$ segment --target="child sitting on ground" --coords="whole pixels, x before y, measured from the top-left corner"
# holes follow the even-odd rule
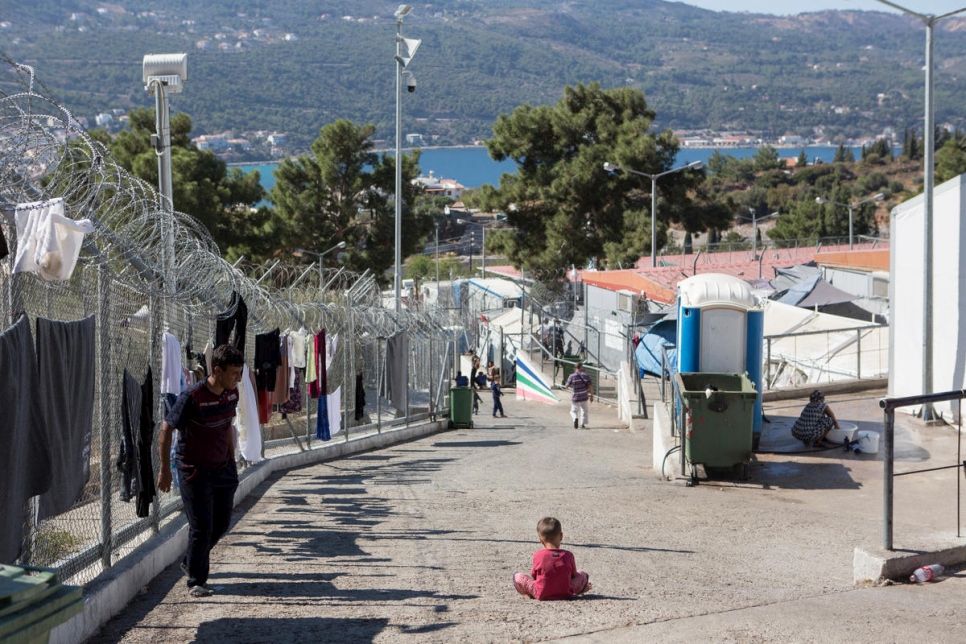
[[[534,553],[530,576],[521,572],[514,573],[513,580],[516,589],[520,594],[540,600],[556,600],[569,599],[587,592],[592,589],[588,574],[576,568],[575,559],[572,553],[559,547],[563,537],[561,524],[556,518],[546,517],[538,522],[537,531],[539,540],[545,548]]]

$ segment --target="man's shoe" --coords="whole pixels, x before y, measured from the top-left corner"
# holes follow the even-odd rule
[[[189,596],[199,598],[208,597],[212,595],[214,592],[204,585],[197,585],[189,589]]]
[[[577,429],[578,427],[578,420],[576,419],[574,419],[573,424],[574,429]]]

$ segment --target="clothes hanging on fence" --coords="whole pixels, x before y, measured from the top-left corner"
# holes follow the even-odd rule
[[[40,497],[38,520],[57,515],[70,509],[81,497],[90,475],[90,465],[95,375],[95,318],[90,316],[82,320],[71,322],[52,321],[41,318],[36,318],[37,386],[36,396],[47,403],[42,406],[41,418],[47,432],[52,474],[50,489]]]
[[[289,400],[291,382],[293,379],[290,374],[289,357],[289,340],[287,335],[282,335],[279,341],[279,350],[280,362],[277,371],[275,387],[273,393],[273,404],[280,406]]]
[[[17,234],[17,248],[13,272],[35,272],[42,278],[49,281],[70,279],[79,257],[85,234],[93,232],[93,225],[88,219],[73,220],[65,216],[64,199],[56,198],[52,200],[18,204],[15,210]]]
[[[155,422],[154,416],[153,375],[150,365],[143,383],[139,383],[125,368],[123,375],[121,411],[122,422],[117,467],[121,473],[120,500],[127,502],[134,497],[136,502],[136,515],[141,518],[149,516],[151,503],[156,495],[152,458],[152,442]]]
[[[295,369],[295,376],[293,382],[294,383],[289,392],[289,398],[287,402],[279,406],[279,412],[286,414],[298,413],[302,411],[302,374],[305,369]]]
[[[405,414],[407,380],[406,375],[407,362],[409,354],[409,340],[407,331],[403,330],[394,334],[387,339],[385,377],[386,396],[389,400],[392,407]]]
[[[309,339],[309,343],[307,363],[307,371],[306,380],[308,384],[308,393],[311,398],[319,398],[320,382],[319,378],[320,370],[319,359],[320,343],[324,343],[324,329],[321,333],[315,334]]]
[[[365,415],[364,407],[365,409],[366,400],[364,384],[364,378],[363,374],[356,374],[355,391],[355,421],[361,421]]]
[[[184,380],[181,353],[181,346],[177,339],[170,333],[166,331],[162,335],[161,347],[162,351],[162,363],[161,386],[160,393],[165,394],[172,394],[176,396],[184,389]]]
[[[333,391],[327,394],[327,407],[330,437],[338,434],[341,429],[342,424],[341,407],[341,384]],[[328,392],[329,386],[329,372],[334,361],[339,345],[339,334],[335,333],[327,336],[326,343],[326,367],[325,371],[326,375],[326,389]],[[337,383],[339,379],[334,379]]]
[[[227,311],[216,320],[215,347],[230,343],[244,355],[247,329],[248,310],[243,298],[237,292],[233,292]],[[231,336],[233,329],[235,334],[232,340]]]
[[[243,367],[242,378],[238,386],[239,398],[234,421],[240,455],[247,461],[254,462],[261,460],[262,438],[254,379],[246,363]]]
[[[270,422],[272,413],[272,397],[275,387],[278,368],[280,364],[279,338],[279,328],[268,333],[255,335],[254,373],[258,400],[259,422],[264,424]]]
[[[25,524],[24,503],[28,498],[45,492],[50,482],[50,458],[40,415],[40,397],[37,391],[36,358],[29,320],[24,314],[14,325],[0,334],[0,397],[0,443],[3,447],[0,453],[0,521],[4,527],[0,532],[0,564],[13,564],[20,555],[22,543],[22,531]]]
[[[9,250],[6,239],[3,232],[2,227],[0,227],[0,260],[1,260],[7,257],[9,253]]]
[[[290,355],[292,367],[296,369],[301,368],[306,368],[307,361],[306,342],[308,336],[306,332],[302,331],[298,331],[290,334]]]
[[[325,332],[323,328],[315,337],[315,359],[318,376],[316,390],[318,395],[316,422],[316,438],[327,442],[331,437],[328,410],[328,399],[326,387],[326,347]]]

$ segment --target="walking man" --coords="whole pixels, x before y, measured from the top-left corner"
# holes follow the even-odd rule
[[[244,360],[242,354],[232,346],[226,344],[215,348],[212,357],[212,373],[203,381],[181,393],[162,424],[159,440],[160,471],[158,477],[158,488],[165,493],[171,489],[172,477],[169,458],[173,430],[178,429],[178,438],[175,450],[175,463],[184,510],[189,527],[188,546],[181,567],[187,573],[189,594],[194,597],[208,597],[212,592],[207,586],[210,550],[228,530],[238,478],[235,456],[235,434],[232,422],[239,397],[237,386],[241,379]]]
[[[583,371],[583,366],[581,362],[578,362],[573,373],[569,377],[566,383],[566,387],[572,389],[571,411],[570,412],[573,422],[574,428],[578,429],[578,413],[581,413],[580,423],[580,427],[587,428],[588,418],[588,401],[593,402],[593,383],[589,375]]]

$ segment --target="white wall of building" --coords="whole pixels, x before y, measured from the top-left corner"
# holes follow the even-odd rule
[[[966,303],[966,241],[963,222],[966,215],[966,175],[961,175],[934,188],[933,219],[933,294],[932,298],[933,342],[933,393],[961,389],[966,385],[966,321],[961,314]],[[891,325],[890,345],[893,351],[890,367],[889,396],[913,396],[923,393],[923,348],[924,212],[923,196],[919,195],[892,210],[890,275]],[[946,418],[952,418],[959,406],[945,402],[935,408]],[[918,411],[917,407],[905,411]]]

